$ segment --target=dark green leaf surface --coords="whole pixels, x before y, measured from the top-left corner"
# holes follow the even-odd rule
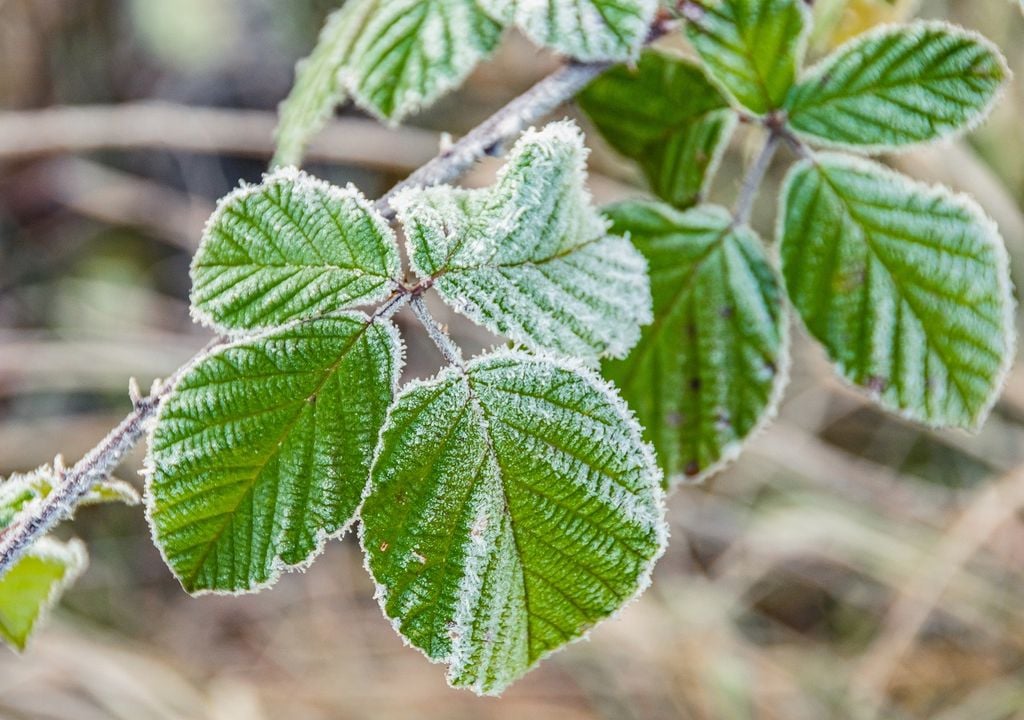
[[[449,682],[489,694],[498,693],[550,652],[585,634],[595,623],[615,612],[645,586],[666,539],[659,473],[649,448],[641,440],[639,427],[613,389],[593,373],[576,365],[504,350],[471,362],[465,374],[451,368],[428,382],[412,384],[399,396],[383,432],[362,514],[363,542],[382,607],[405,638],[432,659],[449,664]]]
[[[579,97],[580,103],[602,134],[616,150],[639,163],[655,193],[677,207],[686,208],[700,201],[713,175],[734,126],[735,116],[717,88],[709,82],[701,69],[689,61],[660,52],[646,51],[635,67],[617,66],[594,81]]]
[[[787,102],[790,125],[807,138],[821,144],[880,151],[945,137],[976,124],[986,114],[1009,72],[998,48],[981,36],[943,23],[921,22],[906,26],[886,27],[855,39],[811,70],[793,91]]]
[[[162,407],[150,441],[148,507],[155,540],[170,567],[188,591],[240,592],[257,590],[274,582],[282,569],[308,564],[327,538],[344,532],[353,517],[368,477],[371,456],[399,375],[402,355],[396,329],[387,322],[369,322],[365,316],[353,314],[303,323],[231,345],[198,363],[183,377]]]
[[[688,18],[687,34],[711,73],[728,93],[741,105],[757,114],[763,114],[781,108],[802,64],[809,18],[804,0],[688,0],[684,5],[684,15]]]
[[[747,227],[735,226],[729,212],[717,206],[702,206],[683,213],[657,202],[627,202],[606,209],[616,233],[627,233],[649,261],[654,302],[654,323],[645,329],[638,345],[626,360],[605,363],[605,375],[619,386],[655,446],[668,481],[702,479],[738,454],[742,442],[772,414],[785,383],[788,352],[781,280],[765,255],[758,237]]]
[[[825,154],[793,168],[784,191],[780,216],[780,229],[783,270],[790,298],[811,333],[823,343],[842,376],[865,388],[884,405],[917,420],[941,426],[976,427],[983,420],[996,397],[1013,355],[1013,307],[1006,252],[996,226],[971,199],[912,181],[877,164],[842,155]]]

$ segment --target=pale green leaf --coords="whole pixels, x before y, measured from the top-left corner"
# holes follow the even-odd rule
[[[244,187],[223,199],[208,225],[192,266],[194,315],[202,322],[220,330],[243,331],[279,326],[295,319],[307,319],[334,311],[380,300],[393,291],[401,270],[395,237],[387,222],[353,186],[341,189],[288,168],[267,176],[261,185]]]
[[[302,323],[226,347],[191,367],[162,406],[150,442],[147,505],[155,539],[168,564],[187,591],[246,592],[272,585],[282,570],[308,565],[328,537],[341,535],[351,523],[367,479],[371,456],[400,372],[402,351],[396,330],[389,322],[369,322],[365,315],[352,314]]]
[[[811,333],[822,342],[844,378],[867,389],[884,405],[917,420],[941,426],[977,427],[995,400],[1013,355],[1013,306],[1006,251],[995,225],[971,199],[912,181],[877,164],[842,155],[825,154],[796,165],[787,181],[779,214],[783,271],[790,298]]]
[[[639,163],[655,193],[677,207],[686,208],[702,200],[735,125],[735,115],[717,88],[709,82],[700,67],[684,59],[656,51],[643,52],[635,67],[619,66],[603,74],[579,96],[580,103],[602,134],[616,150]]]
[[[449,664],[448,681],[487,694],[499,693],[549,653],[584,635],[596,622],[611,615],[643,589],[666,540],[659,471],[630,411],[604,380],[574,364],[504,350],[471,362],[465,372],[450,367],[431,381],[412,384],[398,397],[383,431],[362,513],[362,540],[382,608],[401,634],[433,660]]]
[[[717,206],[702,206],[683,213],[657,202],[627,202],[605,209],[613,222],[613,232],[628,234],[649,262],[654,306],[654,323],[644,330],[640,343],[626,360],[606,363],[605,375],[618,385],[655,446],[668,481],[703,479],[737,455],[742,442],[773,414],[786,380],[788,361],[787,337],[781,281],[765,254],[758,237],[747,227],[735,225],[729,212]]]
[[[739,104],[759,115],[781,108],[795,79],[805,51],[807,29],[810,23],[805,2],[801,0],[687,0],[682,8],[688,21],[687,34],[712,75]]]
[[[33,634],[48,612],[60,599],[65,589],[77,579],[87,566],[88,560],[84,545],[78,539],[64,543],[49,537],[44,537],[32,545],[18,561],[4,574],[0,576],[0,640],[19,651],[24,650]]]
[[[650,320],[649,288],[644,260],[626,239],[607,235],[607,224],[593,206],[584,185],[586,152],[580,132],[571,122],[559,122],[538,131],[528,131],[515,147],[494,188],[472,191],[442,187],[406,191],[393,202],[407,233],[413,270],[423,278],[431,278],[439,294],[457,310],[477,322],[520,343],[574,357],[622,356],[638,341],[640,325]]]
[[[1005,61],[994,44],[976,34],[938,22],[920,22],[905,26],[889,26],[856,38],[811,70],[794,89],[787,102],[790,126],[802,135],[820,144],[878,151],[889,150],[916,143],[942,138],[975,125],[986,115],[1008,73]]]
[[[363,33],[365,23],[378,0],[349,0],[329,16],[312,54],[297,65],[295,82],[289,95],[279,108],[279,123],[275,133],[277,149],[273,163],[275,167],[301,164],[306,145],[323,126],[337,105],[344,100],[345,93],[341,82],[340,73],[349,59],[353,43]]]
[[[480,0],[371,0],[372,6],[358,37],[354,43],[342,76],[351,93],[361,106],[379,117],[397,122],[409,114],[423,108],[462,83],[479,61],[490,55],[499,43],[503,28],[482,9]]]
[[[508,24],[515,23],[534,42],[580,61],[623,60],[634,57],[648,36],[657,6],[657,0],[480,0],[482,5],[497,18]]]

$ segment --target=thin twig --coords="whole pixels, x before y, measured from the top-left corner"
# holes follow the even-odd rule
[[[781,138],[777,132],[771,131],[761,151],[744,179],[733,215],[735,223],[739,225],[745,225],[749,223],[754,203],[779,145]]]
[[[463,367],[463,359],[461,350],[454,342],[447,333],[436,321],[430,313],[421,296],[415,296],[411,302],[411,307],[414,314],[426,331],[442,355],[449,364],[459,367]]]
[[[61,153],[150,148],[187,152],[267,158],[275,151],[274,129],[278,121],[276,113],[268,111],[196,107],[156,101],[142,101],[114,105],[58,106],[40,110],[0,112],[0,160],[27,160]],[[343,118],[330,121],[311,143],[306,154],[308,160],[350,164],[405,173],[429,160],[438,151],[439,133],[412,127],[390,129],[370,120],[355,118]]]
[[[610,65],[606,63],[569,63],[550,75],[504,107],[459,141],[429,162],[377,201],[376,208],[389,219],[395,216],[390,203],[397,193],[409,187],[438,185],[456,179],[483,157],[500,152],[503,145],[531,124],[538,121],[575,95]],[[4,574],[30,545],[67,516],[68,512],[93,485],[109,476],[124,457],[141,439],[163,400],[173,388],[176,377],[163,383],[148,397],[138,403],[130,414],[98,445],[64,475],[44,502],[32,507],[29,515],[20,518],[0,535],[0,577]],[[443,351],[451,362],[461,363],[461,353],[453,346]],[[414,311],[422,301],[416,294],[404,288],[397,297],[412,298]],[[665,31],[657,22],[650,35],[652,40]],[[218,339],[213,346],[219,345],[224,339]]]

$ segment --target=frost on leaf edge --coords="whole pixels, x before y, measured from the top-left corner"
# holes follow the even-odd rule
[[[258,194],[274,185],[286,184],[324,194],[328,200],[337,201],[351,200],[369,216],[386,242],[388,254],[387,263],[391,265],[392,277],[385,279],[377,293],[363,297],[359,304],[367,305],[384,300],[400,286],[397,279],[401,271],[397,235],[373,204],[354,183],[349,183],[343,188],[311,175],[295,166],[284,166],[264,173],[259,183],[249,183],[242,181],[236,189],[219,199],[216,208],[205,223],[200,242],[190,262],[189,275],[192,286],[189,295],[190,317],[194,322],[230,339],[253,338],[266,332],[319,317],[297,318],[281,323],[256,325],[246,328],[225,325],[216,321],[208,312],[199,307],[195,294],[195,275],[200,267],[199,258],[214,229],[231,205]],[[345,312],[350,308],[340,307],[328,312],[336,314]]]
[[[844,53],[851,51],[862,42],[867,42],[890,33],[913,31],[941,30],[976,42],[994,55],[1002,70],[1003,77],[999,86],[986,103],[977,110],[974,115],[958,127],[950,129],[934,137],[902,144],[877,143],[873,144],[858,144],[832,140],[825,137],[799,130],[787,122],[787,127],[801,139],[823,150],[863,156],[871,156],[911,152],[919,148],[953,142],[973,132],[987,122],[993,110],[1001,101],[1014,75],[1003,52],[991,39],[976,31],[957,24],[941,20],[916,20],[908,23],[883,23],[849,39],[812,65],[803,69],[790,92],[800,85],[812,79],[815,74],[828,70],[830,63]],[[788,97],[783,109],[789,112]]]
[[[886,412],[921,426],[936,429],[955,429],[974,434],[980,431],[1001,395],[1015,360],[1019,342],[1016,329],[1016,311],[1018,304],[1010,271],[1010,257],[998,225],[978,201],[968,194],[955,191],[942,184],[934,184],[915,179],[892,169],[874,160],[841,152],[826,151],[814,154],[793,164],[782,183],[777,201],[776,224],[776,250],[781,256],[781,242],[785,231],[787,200],[793,183],[800,172],[817,166],[819,162],[833,160],[859,170],[873,173],[898,184],[911,188],[925,196],[943,200],[970,213],[979,226],[984,229],[983,241],[993,249],[998,284],[997,292],[1005,300],[1002,326],[1007,342],[1000,366],[994,376],[989,395],[971,419],[971,424],[963,427],[931,421],[910,410],[898,408],[882,402],[879,393],[852,381],[836,361],[832,359],[828,350],[807,327],[800,313],[794,309],[793,315],[806,335],[825,352],[826,359],[841,382],[855,394],[868,400]]]
[[[448,381],[454,376],[468,384],[468,374],[475,365],[493,360],[514,359],[535,363],[546,362],[561,370],[577,374],[605,397],[613,410],[622,420],[624,429],[635,437],[651,481],[656,517],[652,518],[658,548],[637,578],[634,594],[621,603],[615,611],[595,621],[581,634],[552,649],[547,650],[527,666],[512,683],[490,691],[481,690],[477,685],[455,685],[451,670],[455,656],[433,657],[410,641],[400,630],[401,618],[388,616],[386,608],[388,594],[386,587],[378,582],[371,568],[365,540],[365,524],[360,522],[357,533],[363,556],[363,565],[374,587],[374,595],[382,614],[405,645],[419,651],[430,663],[447,666],[446,683],[455,690],[468,689],[478,696],[498,696],[552,655],[578,642],[586,640],[596,628],[619,618],[622,613],[642,596],[651,585],[654,568],[666,551],[669,543],[670,529],[667,519],[666,493],[661,468],[652,445],[643,438],[643,428],[615,385],[601,376],[594,368],[575,358],[566,358],[546,352],[535,352],[501,346],[473,358],[464,369],[454,366],[444,367],[431,378],[411,380],[401,390],[400,395]],[[389,427],[392,411],[399,403],[396,395],[381,430],[369,473],[371,480],[379,458],[385,429]],[[360,518],[363,506],[373,491],[372,483],[368,480],[357,514]],[[486,418],[481,418],[488,433]]]
[[[289,564],[283,561],[279,555],[275,555],[266,581],[252,584],[248,587],[236,590],[209,589],[205,588],[192,590],[186,587],[169,561],[163,546],[157,540],[155,523],[152,516],[156,505],[152,485],[155,469],[152,451],[154,434],[162,419],[167,400],[174,394],[178,386],[191,371],[211,355],[202,354],[183,367],[174,385],[161,401],[159,409],[150,423],[146,438],[147,448],[143,469],[139,472],[144,478],[144,513],[152,543],[156,547],[165,566],[186,593],[193,597],[212,596],[229,596],[234,597],[257,594],[276,585],[283,575],[295,572],[304,573],[324,551],[328,542],[342,539],[359,519],[362,501],[357,504],[350,518],[335,532],[329,533],[319,528],[314,539],[315,546],[306,559],[299,563]],[[362,320],[368,326],[378,323],[391,339],[395,353],[391,387],[392,397],[388,413],[398,394],[400,380],[406,360],[406,346],[397,325],[389,319],[372,317],[357,311],[346,311],[331,317],[349,317]],[[256,334],[235,339],[230,343],[217,347],[214,352],[219,352],[255,342],[286,329],[319,320],[317,319],[297,321]],[[370,463],[376,460],[376,449]],[[366,484],[370,481],[367,475]]]

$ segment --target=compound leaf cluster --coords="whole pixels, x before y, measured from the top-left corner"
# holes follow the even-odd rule
[[[343,190],[288,169],[228,196],[212,218],[193,266],[195,316],[235,337],[186,369],[161,407],[149,442],[147,506],[155,540],[171,569],[188,592],[252,592],[272,584],[284,570],[306,567],[329,537],[339,536],[360,516],[365,549],[386,612],[406,638],[433,658],[450,662],[450,681],[486,693],[497,693],[546,655],[614,612],[645,585],[665,537],[660,471],[636,421],[612,387],[590,369],[601,355],[625,355],[638,340],[640,323],[650,320],[650,293],[644,258],[623,238],[612,234],[586,193],[584,140],[575,125],[563,122],[523,134],[493,187],[473,192],[446,187],[408,191],[394,201],[418,283],[410,289],[401,270],[395,236],[379,213],[352,188]],[[351,306],[391,298],[388,306],[418,297],[432,287],[452,306],[532,350],[500,350],[445,369],[432,381],[413,383],[397,395],[404,350],[388,310],[365,316]]]
[[[714,158],[729,134],[707,132],[706,121],[724,125],[722,103],[697,69],[669,56],[646,53],[636,68],[618,68],[593,83],[582,96],[583,106],[613,147],[639,163],[662,202],[625,203],[608,209],[614,233],[630,237],[650,262],[655,318],[630,357],[605,366],[636,410],[669,479],[702,478],[735,455],[742,441],[770,418],[786,377],[785,295],[812,335],[823,344],[839,373],[890,409],[932,425],[974,428],[984,419],[996,396],[1013,353],[1012,296],[1005,250],[997,229],[974,202],[918,183],[855,156],[815,152],[816,146],[866,154],[942,139],[972,127],[986,116],[1008,74],[1004,59],[990,42],[970,32],[934,21],[889,27],[857,37],[801,75],[800,71],[809,16],[802,0],[709,0],[682,4],[688,35],[706,70],[742,114],[764,116],[762,123],[806,157],[791,170],[782,194],[778,226],[783,279],[740,215],[705,205],[680,214],[696,200],[715,172]],[[687,157],[688,181],[672,184],[661,169]]]

